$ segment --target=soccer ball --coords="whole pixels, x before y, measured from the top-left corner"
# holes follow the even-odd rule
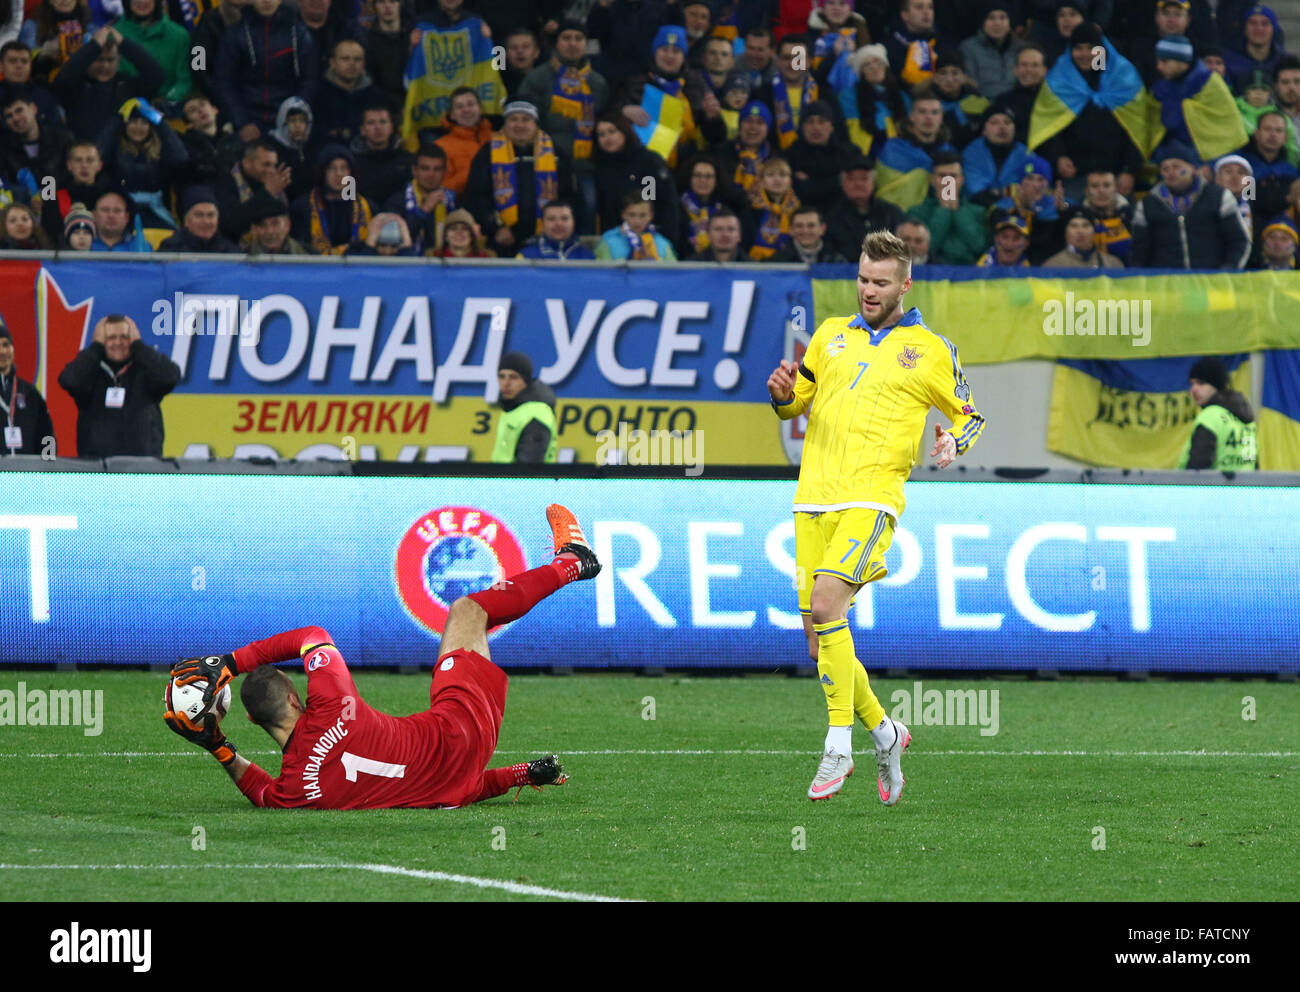
[[[182,685],[173,680],[168,683],[165,693],[165,703],[169,711],[182,714],[195,724],[200,724],[208,712],[215,714],[219,722],[228,713],[231,701],[231,691],[228,684],[217,693],[209,710],[205,710],[204,705],[203,690],[198,684]]]

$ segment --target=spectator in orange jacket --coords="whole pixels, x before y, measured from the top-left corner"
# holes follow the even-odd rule
[[[447,169],[443,187],[449,189],[459,198],[463,197],[469,177],[470,164],[476,153],[491,137],[493,129],[489,121],[484,118],[479,98],[472,88],[461,87],[453,91],[445,125],[448,132],[434,143],[443,148],[447,155]]]

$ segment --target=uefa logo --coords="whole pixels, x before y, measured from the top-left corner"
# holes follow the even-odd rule
[[[501,520],[486,512],[472,507],[443,507],[424,514],[410,526],[398,544],[395,563],[395,579],[399,597],[408,614],[431,635],[440,636],[444,629],[451,604],[460,597],[489,587],[506,577],[526,570],[523,551],[516,537]],[[503,628],[499,626],[491,629],[489,634]]]

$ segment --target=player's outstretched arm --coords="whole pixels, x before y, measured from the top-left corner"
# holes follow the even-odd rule
[[[260,770],[250,761],[237,753],[235,746],[224,735],[214,714],[208,714],[200,724],[194,724],[182,714],[170,711],[164,714],[164,721],[171,730],[188,741],[203,748],[213,755],[223,767],[233,782],[239,786],[249,768]],[[262,771],[260,775],[269,782],[269,777]]]
[[[264,664],[300,660],[304,649],[332,643],[329,633],[319,626],[311,626],[288,631],[254,642],[237,649],[233,653],[238,673],[247,673]]]
[[[255,767],[252,762],[240,755],[236,755],[233,761],[223,765],[227,773],[233,782],[238,785],[245,772],[251,767]]]

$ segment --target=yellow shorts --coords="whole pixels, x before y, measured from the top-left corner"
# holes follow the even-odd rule
[[[795,512],[796,562],[796,580],[800,613],[811,614],[810,602],[813,582],[817,574],[830,574],[856,586],[881,579],[888,574],[884,557],[892,542],[895,526],[893,517],[882,511],[865,508],[849,509],[819,513]]]

